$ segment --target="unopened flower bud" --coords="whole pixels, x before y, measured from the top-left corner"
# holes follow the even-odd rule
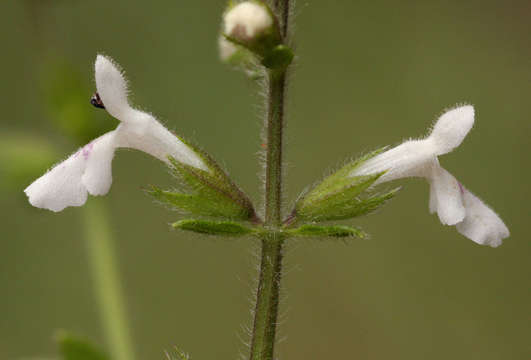
[[[233,7],[225,13],[224,20],[224,33],[228,36],[244,44],[251,44],[260,38],[265,36],[272,35],[277,32],[274,28],[274,19],[269,9],[263,4],[253,1],[245,1]]]
[[[238,5],[229,5],[229,9],[225,13],[223,19],[223,32],[222,36],[225,41],[220,40],[220,54],[223,61],[234,64],[243,61],[237,54],[252,54],[256,55],[263,65],[270,69],[284,68],[290,63],[293,58],[293,53],[283,42],[278,22],[270,8],[264,3],[257,0],[240,2]],[[244,49],[245,51],[238,51],[238,49]],[[244,55],[243,60],[248,60]],[[232,48],[229,43],[233,44]]]

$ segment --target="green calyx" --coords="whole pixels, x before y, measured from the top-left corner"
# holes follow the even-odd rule
[[[248,198],[213,161],[207,154],[201,153],[202,157],[210,171],[206,171],[178,162],[173,158],[169,158],[171,164],[170,169],[172,173],[178,180],[179,186],[178,191],[168,190],[162,190],[154,185],[147,192],[158,201],[184,213],[208,217],[215,217],[248,221],[253,221],[256,217],[252,203]]]
[[[371,187],[385,172],[362,176],[349,176],[353,171],[366,161],[384,150],[380,149],[348,164],[326,178],[309,192],[300,198],[296,204],[290,220],[303,220],[317,222],[347,219],[364,215],[373,212],[394,196],[398,190],[398,188],[381,194],[373,194],[368,191]]]

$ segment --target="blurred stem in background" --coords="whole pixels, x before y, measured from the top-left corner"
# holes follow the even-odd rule
[[[251,343],[250,360],[273,360],[278,315],[280,286],[282,267],[283,239],[280,232],[281,222],[282,196],[283,140],[284,118],[284,110],[287,68],[268,69],[267,114],[265,126],[266,141],[265,188],[265,226],[274,231],[261,240],[261,262]],[[281,21],[282,35],[285,42],[288,32],[290,4],[288,0],[274,0],[274,9]]]
[[[90,271],[93,279],[94,288],[99,305],[100,315],[109,349],[112,360],[134,360],[134,353],[126,313],[126,309],[118,272],[118,267],[113,247],[113,240],[104,199],[92,198],[83,209],[85,234]]]
[[[42,103],[53,126],[72,139],[76,139],[77,144],[83,144],[109,130],[115,124],[106,117],[95,115],[89,101],[92,91],[87,77],[68,61],[61,50],[56,48],[58,42],[55,31],[53,18],[50,13],[59,0],[26,0],[25,5],[33,25],[34,47],[37,56],[42,58],[39,77],[43,96]],[[113,360],[134,360],[134,354],[118,270],[117,261],[114,251],[111,227],[104,200],[93,198],[81,211],[83,217],[88,260],[103,329],[109,352]]]

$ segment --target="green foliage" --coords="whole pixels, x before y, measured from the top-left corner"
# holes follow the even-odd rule
[[[59,349],[63,360],[109,360],[109,357],[98,349],[92,344],[86,340],[81,338],[75,337],[67,333],[61,332],[55,337],[59,345]]]
[[[176,347],[174,347],[174,349],[176,357],[172,356],[173,355],[167,352],[166,351],[166,356],[167,360],[191,360],[191,356],[188,354],[187,354],[178,348]]]
[[[229,219],[250,220],[256,217],[253,205],[247,197],[214,162],[210,157],[203,152],[197,150],[211,171],[205,171],[179,162],[170,157],[172,174],[179,180],[180,190],[176,191],[163,190],[153,185],[147,192],[157,200],[173,208],[190,214],[211,217],[218,217]]]
[[[58,153],[53,145],[44,139],[24,134],[8,133],[0,136],[0,190],[4,189],[7,190],[15,189],[19,190],[27,185],[33,180],[43,174],[59,157]]]
[[[361,176],[350,176],[350,174],[364,162],[383,151],[385,149],[380,149],[358,159],[346,165],[325,179],[297,201],[294,212],[296,220],[308,220],[314,222],[347,219],[359,216],[365,215],[377,209],[394,196],[398,188],[382,194],[369,194],[368,189],[385,173],[383,172],[371,175]]]
[[[235,222],[225,221],[214,221],[190,219],[186,219],[174,223],[172,226],[177,229],[195,232],[204,234],[236,237],[256,233],[254,229],[247,227]]]
[[[237,5],[238,5],[239,1],[233,0],[228,0],[227,3],[226,10],[224,11],[228,11]]]
[[[297,228],[285,230],[289,235],[297,237],[334,237],[338,238],[355,237],[362,239],[368,238],[368,235],[360,229],[355,227],[337,225],[329,226],[321,226],[317,225],[307,224],[308,225],[303,225]]]
[[[116,122],[112,121],[105,113],[96,111],[90,104],[90,98],[94,91],[90,77],[80,73],[76,68],[62,60],[56,60],[45,63],[45,75],[42,80],[43,86],[43,91],[46,96],[45,102],[49,117],[53,124],[62,131],[69,137],[75,139],[78,145],[85,144],[116,126]]]

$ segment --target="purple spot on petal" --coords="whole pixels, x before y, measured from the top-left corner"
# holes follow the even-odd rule
[[[83,147],[82,152],[83,156],[85,159],[86,160],[90,154],[90,153],[92,150],[94,145],[93,142],[92,142]]]
[[[458,183],[460,190],[461,194],[464,195],[465,191],[466,190],[462,184],[458,181]]]

